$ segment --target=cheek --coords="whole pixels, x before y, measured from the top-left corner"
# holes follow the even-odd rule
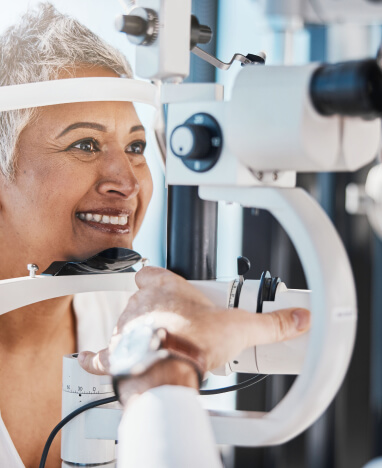
[[[140,184],[142,193],[142,196],[145,212],[151,199],[153,192],[153,182],[150,170],[149,169],[147,165],[147,169],[145,175],[145,176]]]
[[[20,174],[18,184],[21,188],[20,195],[23,199],[24,211],[27,211],[35,220],[51,226],[61,226],[63,222],[68,226],[68,214],[70,215],[79,199],[85,194],[89,186],[89,175],[80,171],[78,167],[74,170],[69,165],[63,164],[45,164],[40,167],[36,166]]]
[[[139,176],[138,179],[140,189],[138,195],[138,202],[137,209],[135,215],[135,219],[134,236],[137,233],[142,223],[150,201],[152,196],[153,190],[153,184],[151,174],[147,165],[145,169]]]

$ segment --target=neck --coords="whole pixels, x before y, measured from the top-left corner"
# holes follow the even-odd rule
[[[18,354],[24,352],[27,356],[32,351],[41,355],[58,349],[63,350],[70,346],[69,352],[74,352],[75,346],[75,319],[72,307],[72,296],[65,296],[44,301],[17,309],[0,316],[0,352],[8,354],[14,352]],[[10,245],[10,236],[4,236],[0,229],[1,262],[0,267],[0,280],[28,276],[27,263],[36,262],[40,268],[38,274],[45,270],[53,260],[48,248],[45,253],[42,245],[40,252],[30,248],[26,245],[22,248],[18,245]]]
[[[7,352],[15,352],[20,353],[27,349],[29,353],[33,352],[39,354],[47,353],[49,350],[73,341],[75,336],[75,320],[72,305],[72,295],[48,300],[17,309],[0,316],[0,347]]]

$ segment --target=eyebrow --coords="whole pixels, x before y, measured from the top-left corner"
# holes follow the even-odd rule
[[[78,122],[70,125],[61,132],[56,138],[56,139],[61,137],[68,133],[69,132],[78,128],[85,128],[94,129],[99,131],[106,132],[107,131],[106,127],[102,125],[97,123],[85,122]]]
[[[76,129],[81,128],[85,128],[94,129],[99,131],[106,132],[107,128],[103,125],[97,123],[87,122],[78,122],[70,125],[61,132],[56,138],[56,139],[60,138],[69,132]],[[129,133],[132,133],[138,131],[145,131],[144,127],[142,125],[132,126]]]
[[[144,127],[142,125],[139,125],[131,127],[130,132],[128,133],[132,133],[138,131],[145,131]]]

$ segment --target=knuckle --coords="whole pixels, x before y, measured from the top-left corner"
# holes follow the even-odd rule
[[[159,279],[158,286],[161,290],[168,291],[172,291],[175,289],[181,278],[174,274],[168,271],[165,271],[160,277]]]
[[[271,314],[274,330],[274,334],[275,340],[280,341],[284,339],[288,336],[288,332],[289,328],[287,319],[284,314],[278,311],[277,311]]]
[[[162,274],[158,279],[157,287],[161,289],[168,287],[168,285],[171,281],[171,278],[167,277],[169,276],[165,274]]]

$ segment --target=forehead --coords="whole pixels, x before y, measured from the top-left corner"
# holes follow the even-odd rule
[[[40,128],[45,127],[54,128],[58,130],[66,127],[77,122],[95,122],[111,129],[115,129],[119,127],[128,128],[139,125],[140,121],[132,102],[85,102],[83,103],[70,103],[44,107],[39,109],[36,123]]]

